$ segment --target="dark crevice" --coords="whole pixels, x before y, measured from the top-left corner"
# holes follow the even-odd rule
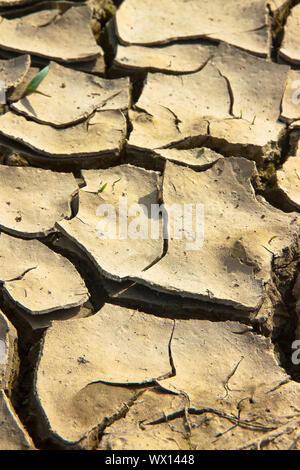
[[[258,178],[254,178],[252,182],[256,194],[262,196],[269,204],[282,211],[288,213],[293,212],[298,210],[297,207],[292,204],[285,195],[278,187],[276,183],[276,172],[280,170],[291,154],[291,148],[290,139],[291,131],[287,127],[285,132],[278,144],[280,149],[280,153],[270,160],[266,159],[261,166],[258,167]]]
[[[117,412],[113,415],[104,419],[102,423],[101,423],[92,430],[84,440],[90,442],[88,447],[91,451],[93,449],[97,449],[102,439],[105,434],[109,434],[109,427],[117,421],[121,419],[125,419],[127,415],[131,408],[135,405],[137,401],[145,391],[145,385],[143,385],[141,389],[134,387],[135,392],[136,391],[135,395],[132,399],[125,403],[124,403],[122,408]],[[152,387],[156,384],[151,384],[147,389]],[[127,385],[126,388],[132,388]],[[108,432],[106,431],[108,428]]]
[[[235,117],[233,113],[234,99],[233,91],[231,86],[230,81],[226,76],[222,74],[220,70],[217,68],[219,74],[226,82],[228,90],[229,97],[230,99],[230,103],[229,114],[233,117]]]
[[[189,407],[188,409],[182,409],[175,412],[166,416],[166,415],[154,421],[147,423],[148,426],[152,426],[174,420],[180,417],[185,417],[187,412],[190,415],[212,414],[229,421],[233,424],[240,426],[242,428],[251,430],[255,431],[259,431],[266,432],[266,431],[276,429],[276,427],[270,426],[264,426],[260,424],[252,423],[247,420],[247,421],[240,420],[240,418],[231,414],[226,413],[221,410],[214,409],[209,407],[198,409]]]
[[[176,321],[174,320],[173,328],[171,334],[168,347],[169,359],[171,367],[172,373],[171,377],[172,376],[176,376],[176,369],[172,354],[172,341],[174,333],[176,326]]]
[[[34,267],[31,267],[27,269],[22,273],[18,276],[14,278],[10,279],[6,279],[2,282],[11,282],[21,280],[24,278],[27,273],[37,268],[37,266],[32,266]]]
[[[277,169],[281,168],[288,158],[290,150],[290,138],[291,130],[287,127],[286,126],[286,131],[282,137],[279,143],[279,144],[281,147],[281,152],[280,159],[278,163]]]
[[[163,240],[163,248],[162,253],[147,266],[141,270],[144,272],[148,270],[158,263],[164,258],[167,253],[168,249],[168,241],[165,237]],[[163,218],[163,224],[165,227],[165,221]],[[164,231],[164,228],[163,229]]]
[[[129,118],[128,112],[125,113],[126,123],[126,139],[123,146],[122,151],[124,154],[125,152],[126,146],[126,142],[129,140],[131,132],[132,132],[133,128],[132,124]]]
[[[101,31],[98,42],[104,52],[104,59],[106,67],[106,78],[115,78],[113,73],[110,70],[112,66],[116,51],[116,42],[113,29],[114,29],[114,18],[112,18]]]
[[[159,214],[160,220],[161,226],[160,224],[160,229],[162,233],[163,241],[163,246],[162,253],[146,267],[141,271],[146,271],[156,264],[160,262],[166,255],[168,251],[168,241],[169,237],[168,230],[168,216],[167,212],[164,208],[163,191],[163,185],[164,175],[161,175],[163,176],[159,179],[160,183],[158,189],[158,198],[157,202],[162,208],[162,209]]]
[[[105,169],[119,164],[120,153],[124,151],[126,138],[125,136],[120,149],[116,153],[112,152],[103,153],[99,155],[83,157],[81,156],[67,158],[61,157],[54,157],[43,155],[9,138],[0,135],[0,140],[1,152],[5,151],[6,153],[1,164],[7,164],[7,157],[14,154],[21,158],[21,161],[16,166],[29,166],[43,169],[47,169],[58,172],[69,172],[79,176],[81,169]],[[125,117],[126,119],[126,113],[124,113]]]
[[[147,170],[157,171],[162,174],[164,170],[165,166],[165,160],[160,155],[155,153],[151,151],[146,151],[139,150],[133,151],[131,147],[129,149],[126,144],[125,151],[125,157],[124,162]]]
[[[121,7],[120,6],[124,1],[125,0],[113,0],[114,3],[117,8]]]
[[[284,250],[283,256],[272,261],[272,279],[281,297],[281,305],[275,318],[277,326],[272,335],[272,340],[279,355],[281,365],[294,381],[300,382],[300,366],[292,363],[291,358],[293,351],[291,347],[295,337],[295,333],[298,322],[298,315],[296,311],[296,300],[293,295],[293,290],[296,279],[300,271],[300,248],[298,240],[294,248]]]
[[[207,302],[174,294],[159,291],[138,283],[134,283],[130,286],[126,287],[122,290],[120,286],[112,295],[108,294],[109,297],[106,303],[110,303],[139,311],[163,318],[176,319],[189,319],[208,320],[214,322],[226,321],[227,320],[236,321],[256,328],[257,324],[253,319],[255,319],[255,312],[247,312],[235,309],[229,306]]]
[[[225,157],[242,157],[250,159],[255,161],[259,164],[265,156],[261,147],[254,145],[238,144],[232,143],[224,139],[215,137],[208,134],[193,137],[189,137],[182,140],[167,145],[162,148],[171,148],[180,149],[191,149],[201,147],[205,147],[215,151],[219,153]]]
[[[102,283],[102,279],[101,276],[88,258],[83,256],[77,249],[75,245],[71,242],[63,235],[59,233],[49,235],[46,239],[43,239],[43,243],[56,253],[60,254],[69,260],[75,267],[85,282],[85,283],[90,295],[90,301],[93,306],[94,311],[97,312],[104,304],[107,299],[107,295]]]
[[[69,219],[75,218],[78,213],[79,209],[79,191],[72,197],[71,202],[71,217]]]
[[[134,107],[138,101],[143,91],[144,86],[146,82],[147,76],[147,72],[143,72],[138,74],[133,75],[130,77],[132,88],[132,104]]]
[[[182,122],[179,118],[175,113],[174,111],[173,111],[169,108],[165,106],[162,105],[160,106],[164,108],[172,114],[174,121],[175,126],[178,133],[181,134],[180,125],[181,121]]]
[[[39,448],[32,424],[32,414],[31,403],[33,395],[33,377],[41,342],[43,331],[41,330],[33,331],[17,312],[15,307],[4,294],[3,290],[0,288],[0,309],[17,330],[18,340],[18,348],[19,368],[16,379],[13,384],[10,399],[15,411],[27,432],[33,441],[36,447]]]
[[[127,150],[126,155],[126,162],[145,169],[151,170],[158,171],[163,174],[165,167],[166,163],[170,162],[182,167],[189,168],[196,172],[202,172],[212,168],[218,161],[218,159],[214,162],[203,164],[196,165],[187,163],[183,161],[178,161],[170,158],[166,159],[160,155],[159,150],[156,152],[148,153],[140,151],[132,152],[131,150]],[[194,149],[199,147],[193,147]],[[220,159],[222,156],[220,153]]]
[[[269,12],[271,35],[271,48],[270,57],[274,62],[278,62],[278,58],[279,50],[280,49],[284,34],[284,27],[291,10],[296,3],[298,3],[298,0],[289,0],[287,4],[282,7],[277,14],[273,13],[269,4],[267,4],[268,12]]]
[[[42,0],[36,0],[27,5],[23,5],[10,7],[4,7],[0,8],[0,12],[1,16],[7,19],[13,19],[17,18],[47,9],[59,9],[61,13],[65,13],[71,6],[76,6],[76,3],[73,5],[68,1]]]

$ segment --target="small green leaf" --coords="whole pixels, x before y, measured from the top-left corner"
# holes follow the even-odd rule
[[[279,237],[275,235],[273,236],[272,236],[268,242],[269,245],[272,241],[273,240]]]
[[[240,119],[244,118],[243,117],[243,111],[241,109],[240,114]]]
[[[38,92],[37,89],[40,84],[49,72],[49,65],[48,65],[42,69],[31,81],[27,87],[25,92],[25,96],[32,93],[38,93],[43,94],[42,92]],[[47,96],[49,95],[44,95]]]
[[[98,193],[102,193],[106,187],[107,185],[107,183],[105,183],[98,191]]]
[[[108,12],[112,17],[115,14],[116,10],[116,8],[115,7],[110,5],[106,5],[105,8],[106,12]]]
[[[38,90],[27,87],[26,91],[26,95],[29,95],[34,93],[39,94],[40,94],[47,97],[51,97],[51,96],[44,93]]]
[[[37,73],[37,75],[32,79],[27,88],[37,89],[40,84],[44,78],[45,78],[49,71],[49,65],[48,65],[45,67]]]

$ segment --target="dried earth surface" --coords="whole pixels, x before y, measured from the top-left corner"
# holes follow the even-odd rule
[[[300,372],[297,346],[300,338],[300,28],[300,3],[296,0],[122,0],[53,1],[21,0],[0,0],[0,79],[5,96],[0,113],[0,449],[187,450],[300,449]],[[28,85],[42,67],[49,64],[49,72],[38,88],[40,93],[25,93]]]

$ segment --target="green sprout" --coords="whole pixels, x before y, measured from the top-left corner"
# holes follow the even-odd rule
[[[24,96],[27,96],[34,93],[40,94],[44,96],[50,97],[50,96],[38,90],[37,89],[40,84],[49,72],[49,65],[45,67],[34,77],[26,88]]]
[[[115,14],[116,10],[117,9],[113,6],[108,4],[109,5],[107,5],[104,7],[106,12],[110,14],[109,15],[113,16]]]
[[[275,236],[272,236],[268,242],[268,244],[271,244],[272,240],[276,239],[277,238],[279,237],[277,235],[273,235]]]
[[[107,183],[103,184],[103,186],[98,190],[98,194],[103,192],[105,189],[107,185]]]

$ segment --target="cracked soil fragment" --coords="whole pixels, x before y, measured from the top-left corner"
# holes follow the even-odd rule
[[[30,68],[31,60],[29,55],[23,55],[18,57],[6,60],[0,60],[0,78],[4,83],[6,90],[12,87],[17,87],[22,81],[27,74]]]
[[[33,449],[33,445],[29,436],[23,427],[13,408],[9,398],[18,370],[19,359],[17,353],[17,332],[13,326],[0,310],[0,450],[24,450]]]
[[[194,0],[187,1],[183,0],[170,0],[163,3],[159,0],[125,0],[117,10],[116,18],[117,33],[120,41],[126,44],[133,44],[146,45],[161,44],[180,39],[187,39],[204,38],[223,41],[263,56],[268,56],[269,42],[267,24],[268,20],[265,0],[245,0],[241,1],[231,0],[224,1],[220,0],[211,1],[207,0],[200,1]]]
[[[222,155],[208,148],[203,147],[199,148],[196,148],[184,150],[180,150],[175,148],[165,149],[158,149],[154,153],[162,157],[167,161],[169,161],[187,166],[194,168],[201,169],[205,169],[217,162],[220,158],[224,158]]]
[[[284,126],[277,123],[284,86],[289,70],[288,66],[276,64],[250,55],[235,48],[224,45],[221,45],[212,61],[223,77],[225,77],[232,93],[232,114],[236,119],[241,117],[250,123],[255,122],[261,126],[263,125],[265,132],[272,130],[271,135],[276,142],[279,128]]]
[[[284,35],[283,39],[282,44],[279,51],[279,56],[288,62],[294,64],[299,65],[300,61],[300,27],[299,29],[300,21],[300,5],[298,4],[292,8],[287,20],[284,30]]]
[[[0,27],[0,48],[21,53],[27,53],[64,62],[88,61],[94,59],[102,54],[102,49],[96,43],[89,25],[91,17],[91,10],[86,6],[70,7],[65,13],[60,14],[59,10],[45,10],[27,15],[19,18],[9,19],[1,18]],[[76,23],[76,30],[73,29]]]
[[[125,416],[106,427],[98,449],[124,450],[135,449],[172,449],[176,450],[225,449],[235,449],[249,446],[251,442],[263,440],[271,447],[286,449],[293,443],[293,435],[299,425],[299,384],[291,381],[279,364],[271,340],[244,330],[244,325],[237,322],[213,322],[198,320],[176,320],[170,347],[171,355],[175,371],[174,376],[158,381],[165,393],[154,389],[146,391],[134,402]],[[290,433],[286,427],[292,428]],[[279,439],[285,434],[285,439]]]
[[[176,374],[172,377],[159,382],[163,388],[179,394],[183,393],[188,398],[188,407],[196,409],[202,407],[216,407],[216,404],[221,403],[226,399],[234,408],[240,399],[246,396],[251,396],[253,390],[262,387],[265,391],[287,378],[285,372],[279,367],[271,346],[271,340],[256,336],[249,332],[238,334],[244,329],[242,324],[235,322],[215,322],[192,320],[175,320],[175,327],[171,343],[171,352]],[[268,377],[265,376],[265,370],[268,370]],[[192,360],[192,357],[197,357],[197,360]]]
[[[133,129],[129,141],[129,147],[153,150],[162,147],[166,147],[177,141],[181,141],[189,137],[207,136],[209,119],[213,117],[220,119],[230,118],[230,99],[225,79],[221,77],[216,68],[209,63],[199,72],[192,74],[176,76],[157,73],[149,73],[142,93],[134,109],[128,113],[133,125]]]
[[[171,374],[172,370],[169,359],[168,349],[173,327],[171,320],[157,318],[151,315],[107,304],[99,312],[88,318],[53,323],[46,331],[42,350],[37,368],[35,390],[36,397],[49,424],[49,430],[61,439],[71,442],[77,441],[85,436],[88,431],[102,422],[104,418],[116,414],[121,405],[134,396],[134,389],[118,388],[117,385],[142,384]]]
[[[300,229],[299,104],[299,71],[289,68],[300,63],[299,46],[300,5],[290,0],[127,0],[92,0],[78,4],[68,1],[0,0],[0,58],[0,80],[5,82],[9,106],[0,106],[1,163],[0,168],[0,267],[0,323],[0,449],[34,449],[29,433],[40,448],[119,450],[282,449],[300,448],[300,385],[285,372],[269,334],[284,336],[281,325],[292,327],[283,299],[294,278],[295,317],[300,315],[300,278],[294,270]],[[28,84],[50,60],[50,70],[38,88],[43,94],[24,95]],[[254,184],[261,175],[265,198],[256,194]],[[57,167],[58,173],[28,165]],[[288,270],[288,286],[281,286]],[[294,337],[300,338],[299,320]],[[113,16],[104,33],[101,28]],[[78,172],[79,168],[102,168]],[[275,63],[276,52],[283,64]],[[25,430],[14,408],[26,424]],[[120,164],[128,161],[141,165]]]
[[[0,388],[0,417],[1,421],[0,432],[0,450],[33,450],[34,448],[33,444],[30,438],[19,419],[5,393]]]
[[[129,165],[122,165],[105,170],[85,170],[81,172],[87,185],[81,189],[79,195],[79,213],[71,220],[59,221],[57,226],[79,249],[83,250],[92,261],[100,272],[117,281],[133,276],[137,276],[150,265],[163,255],[163,242],[161,230],[161,222],[159,218],[151,218],[151,205],[159,202],[158,173]],[[157,233],[157,239],[149,236],[151,229]],[[104,184],[108,184],[102,192],[97,193]],[[147,229],[143,237],[142,228]],[[141,235],[137,232],[140,224]],[[127,209],[129,214],[127,219]]]
[[[300,118],[299,96],[300,82],[300,72],[296,70],[290,70],[287,77],[285,87],[282,103],[281,119],[286,122],[290,123],[296,121]]]
[[[270,152],[275,150],[279,153],[278,141],[285,131],[285,125],[278,121],[284,85],[289,70],[287,66],[270,63],[229,46],[222,45],[218,48],[218,52],[203,69],[193,74],[177,76],[149,73],[141,95],[135,107],[129,113],[133,127],[128,144],[130,150],[155,150],[162,147],[184,146],[186,141],[197,142],[197,145],[206,145],[226,155],[242,156],[259,161]]]
[[[125,78],[114,80],[108,80],[97,77],[62,66],[51,61],[48,74],[40,85],[39,90],[49,96],[49,98],[39,94],[33,94],[13,104],[12,108],[18,112],[25,115],[38,122],[46,124],[50,124],[56,127],[66,127],[86,118],[95,110],[125,110],[128,108],[130,99],[129,94],[129,79]]]
[[[140,395],[130,408],[126,416],[116,421],[106,428],[97,450],[106,450],[110,449],[121,450],[162,450],[182,449],[187,448],[187,444],[182,437],[172,430],[171,425],[168,431],[158,426],[147,426],[147,423],[171,414],[183,408],[186,401],[184,397],[164,392],[157,388],[146,390],[141,396]]]
[[[280,170],[277,171],[276,176],[276,184],[284,198],[290,206],[290,210],[300,211],[300,162],[299,157],[289,157]]]
[[[196,172],[190,169],[167,162],[163,182],[163,199],[166,206],[172,230],[176,226],[178,213],[167,208],[173,204],[186,204],[203,205],[204,221],[194,213],[192,221],[194,233],[190,233],[189,225],[183,226],[182,238],[171,232],[168,242],[168,250],[165,257],[133,280],[159,290],[227,305],[231,305],[239,309],[254,310],[260,306],[264,290],[264,285],[271,280],[271,262],[273,256],[279,257],[283,255],[283,250],[296,244],[299,229],[293,220],[295,214],[286,214],[269,205],[263,198],[256,197],[250,181],[255,171],[254,163],[244,159],[233,157],[219,160],[212,168],[202,172]],[[269,249],[268,242],[273,235],[277,235]]]
[[[43,170],[36,168],[0,166],[0,204],[2,208],[0,216],[0,227],[14,235],[19,235],[26,237],[46,236],[54,227],[56,221],[66,218],[70,218],[72,214],[71,207],[72,197],[78,192],[78,186],[75,179],[72,174],[62,173],[57,173],[47,170]]]
[[[0,133],[5,136],[18,142],[41,154],[45,155],[54,159],[61,158],[67,158],[95,156],[105,154],[117,154],[120,150],[126,134],[126,121],[124,115],[118,110],[97,112],[84,122],[64,129],[58,129],[51,126],[44,125],[28,120],[24,117],[8,112],[0,117]]]
[[[0,270],[0,282],[4,284],[4,290],[15,303],[22,309],[29,313],[37,315],[70,308],[82,305],[89,299],[88,291],[83,280],[71,262],[62,256],[57,254],[37,240],[25,240],[14,238],[3,233],[0,234],[0,257],[1,261]]]
[[[124,46],[117,43],[116,50],[116,54],[113,63],[113,69],[124,72],[151,71],[156,71],[178,73],[191,72],[195,72],[203,66],[215,52],[216,48],[215,46],[196,44],[178,44],[166,45],[162,47]]]

